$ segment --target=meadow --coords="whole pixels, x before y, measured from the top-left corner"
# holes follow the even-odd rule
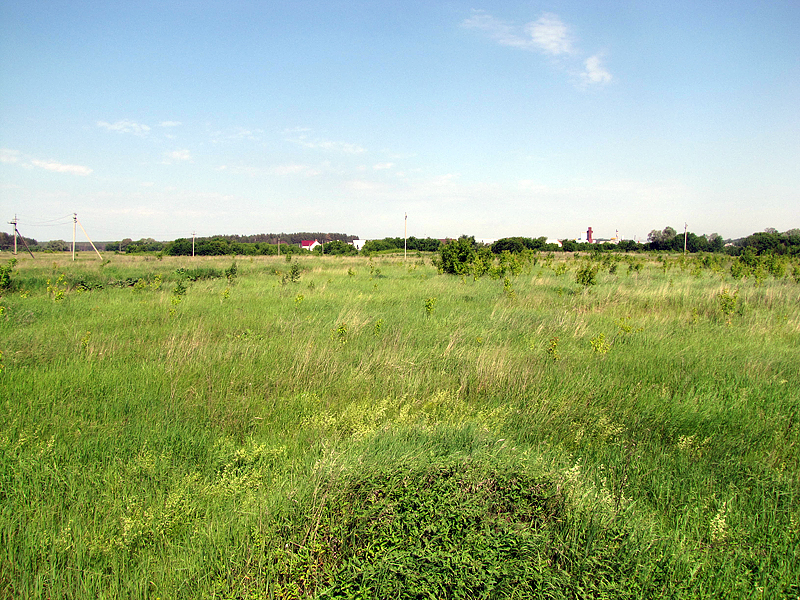
[[[207,258],[104,255],[18,257],[0,301],[0,598],[779,598],[800,599],[800,266],[743,272],[727,257],[544,255],[480,277],[439,274],[427,254],[408,256]]]

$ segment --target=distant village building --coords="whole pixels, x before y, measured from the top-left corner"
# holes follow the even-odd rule
[[[319,241],[315,239],[316,240],[302,240],[300,245],[301,249],[312,251],[317,247],[323,245]]]
[[[354,240],[350,243],[359,251],[361,251],[368,240],[363,240],[357,239],[359,240]]]

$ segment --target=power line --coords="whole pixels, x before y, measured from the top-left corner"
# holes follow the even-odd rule
[[[56,218],[42,221],[31,221],[19,220],[19,222],[25,225],[36,227],[45,226],[56,226],[61,224],[65,224],[72,219],[72,215],[68,215]]]

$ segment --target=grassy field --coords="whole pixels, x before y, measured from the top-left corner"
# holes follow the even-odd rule
[[[0,303],[0,598],[800,598],[800,287],[789,266],[784,277],[730,272],[730,259],[639,256],[588,263],[588,257],[539,256],[516,272],[493,277],[439,275],[428,257],[366,257],[232,258],[78,257],[39,255],[36,260],[20,256]],[[580,267],[598,266],[595,286],[576,283]]]

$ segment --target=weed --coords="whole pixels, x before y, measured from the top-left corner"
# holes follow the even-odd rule
[[[287,275],[288,279],[291,283],[296,283],[300,281],[301,275],[301,268],[297,262],[292,262],[289,271]]]
[[[48,295],[50,295],[54,301],[58,302],[63,300],[66,295],[66,289],[65,276],[62,272],[55,282],[51,283],[51,279],[47,279],[46,282]]]
[[[238,272],[238,268],[235,259],[229,268],[225,270],[224,274],[229,282],[232,282],[237,276]]]
[[[91,336],[91,332],[87,331],[83,336],[81,340],[81,349],[83,352],[87,352],[89,345]]]
[[[719,293],[717,297],[721,313],[725,319],[728,326],[730,326],[732,322],[732,318],[737,308],[738,294],[738,289],[732,295],[726,287]]]
[[[294,301],[295,305],[295,308],[299,308],[300,304],[302,303],[304,299],[304,295],[302,294],[297,294],[295,297]]]
[[[597,354],[606,354],[610,349],[610,344],[606,341],[605,336],[602,332],[600,334],[590,339],[590,343],[594,353]]]
[[[221,294],[222,301],[230,299],[230,288],[226,287]]]
[[[512,300],[516,299],[516,295],[509,278],[505,276],[504,281],[503,292],[506,296],[508,298]]]
[[[426,316],[430,317],[434,309],[437,299],[436,297],[429,297],[424,300],[424,305]]]
[[[379,336],[382,332],[384,328],[384,320],[382,319],[378,319],[375,323],[373,329],[373,335],[375,336]]]
[[[711,542],[715,545],[722,545],[728,540],[729,532],[727,522],[727,515],[728,513],[727,502],[723,502],[716,514],[712,519],[709,526],[709,530]]]
[[[332,338],[338,341],[340,344],[345,345],[348,339],[348,330],[346,322],[341,322],[332,332]]]
[[[546,353],[549,359],[553,362],[560,360],[560,356],[558,347],[559,341],[559,337],[554,337],[549,340],[548,345],[546,349]]]
[[[175,286],[172,291],[173,297],[180,297],[186,294],[187,288],[182,280],[178,280]]]

